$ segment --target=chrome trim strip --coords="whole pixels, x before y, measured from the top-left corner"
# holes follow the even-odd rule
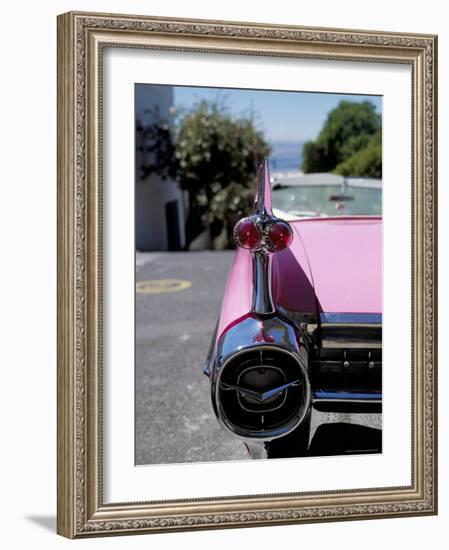
[[[333,403],[338,404],[342,403],[355,404],[382,404],[382,399],[373,399],[369,400],[363,399],[354,399],[312,399],[312,407],[316,406],[315,405],[327,403],[328,404]]]
[[[342,323],[351,324],[382,324],[382,313],[329,313],[324,312],[320,313],[320,323],[333,323],[338,324]]]
[[[247,396],[261,403],[274,396],[282,392],[292,386],[301,382],[300,378],[292,381],[278,387],[272,389],[263,393],[248,389],[238,385],[234,385],[226,383],[221,383],[222,387],[231,389],[236,391],[244,396]]]
[[[253,289],[251,311],[262,315],[274,313],[275,309],[272,298],[271,289],[272,267],[272,255],[261,252],[254,252],[252,261],[253,267]]]
[[[379,340],[374,341],[364,340],[351,342],[343,340],[334,340],[326,338],[322,340],[322,348],[325,349],[382,349],[382,344]]]
[[[349,392],[334,392],[318,391],[314,391],[312,399],[314,401],[334,401],[357,402],[382,402],[382,394],[380,393]]]

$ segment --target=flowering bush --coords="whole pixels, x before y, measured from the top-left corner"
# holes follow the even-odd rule
[[[140,127],[141,134],[146,137],[144,146],[152,155],[152,162],[142,166],[142,173],[147,175],[154,172],[166,177],[174,177],[179,181],[181,188],[188,192],[189,200],[189,211],[186,230],[187,242],[191,242],[204,229],[210,229],[212,239],[225,233],[228,239],[220,239],[227,244],[231,243],[230,236],[234,224],[238,218],[249,213],[255,191],[255,183],[258,165],[269,152],[269,148],[261,131],[257,129],[253,116],[233,117],[223,105],[201,101],[190,109],[173,114],[173,120],[169,122],[155,118],[155,122],[149,127]]]

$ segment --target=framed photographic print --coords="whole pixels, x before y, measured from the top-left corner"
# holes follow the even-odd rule
[[[71,12],[58,17],[58,533],[71,538],[91,536],[433,514],[437,513],[436,414],[436,36]]]

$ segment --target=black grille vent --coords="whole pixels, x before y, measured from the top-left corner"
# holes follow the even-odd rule
[[[367,349],[357,349],[323,349],[311,356],[311,381],[313,389],[317,389],[330,391],[335,390],[358,391],[382,391],[382,352],[381,348]]]

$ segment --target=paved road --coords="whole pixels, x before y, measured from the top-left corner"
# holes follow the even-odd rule
[[[244,446],[221,429],[214,415],[210,401],[209,381],[202,371],[210,340],[219,312],[226,278],[234,252],[226,251],[220,252],[204,251],[199,252],[138,253],[136,260],[136,282],[173,279],[189,282],[191,286],[179,291],[136,295],[136,464],[147,464],[249,459]],[[312,432],[324,419],[328,422],[353,422],[373,428],[380,428],[380,418],[376,415],[358,415],[356,419],[334,415],[316,414],[312,422]],[[323,443],[317,447],[322,453]]]
[[[219,314],[226,278],[233,256],[231,251],[219,252],[200,252],[140,253],[137,257],[136,280],[175,279],[190,281],[192,287],[177,292],[154,294],[137,294],[136,301],[136,464],[208,461],[248,458],[243,445],[226,434],[218,424],[211,406],[209,382],[202,369],[214,327]]]

